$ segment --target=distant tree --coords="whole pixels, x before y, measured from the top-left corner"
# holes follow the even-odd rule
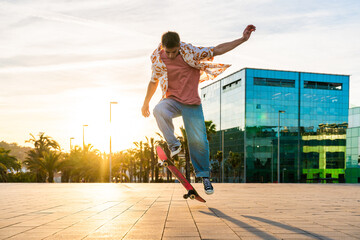
[[[49,178],[52,176],[53,177],[53,171],[55,171],[58,166],[60,158],[58,155],[60,151],[60,145],[54,140],[50,137],[44,135],[46,134],[40,132],[38,140],[34,135],[30,134],[31,138],[27,142],[34,144],[34,148],[28,151],[28,155],[24,163],[28,169],[36,175],[36,182],[44,182],[47,178],[49,182],[53,182],[53,178]]]
[[[6,150],[10,150],[12,156],[16,157],[17,160],[21,163],[25,161],[27,156],[27,152],[32,149],[30,147],[26,147],[20,146],[16,143],[7,143],[3,141],[1,141],[0,144],[0,148],[4,148]]]
[[[212,137],[216,132],[216,126],[210,119],[209,121],[205,121],[206,132],[208,141],[210,141]]]
[[[147,141],[146,146],[146,155],[149,162],[148,164],[150,169],[151,178],[151,182],[154,182],[155,180],[155,168],[157,164],[156,157],[155,145],[159,142],[154,139],[155,138],[150,138],[146,137]]]
[[[218,170],[219,174],[219,178],[222,179],[222,168],[223,152],[221,151],[217,151],[217,152],[214,156],[214,160],[215,158],[218,162],[217,165],[214,165],[219,168],[215,170]]]
[[[244,160],[240,157],[239,153],[230,151],[229,154],[227,161],[230,164],[232,173],[233,173],[233,179],[234,183],[239,170],[239,167],[242,166],[242,161]]]
[[[130,169],[130,164],[131,154],[127,151],[126,150],[124,151],[118,152],[114,154],[113,158],[113,162],[112,175],[118,180],[121,182],[130,182],[130,176],[128,176],[128,174],[130,175],[131,174]]]
[[[108,168],[106,169],[104,165],[108,165],[104,162],[104,158],[99,150],[93,148],[92,144],[89,144],[81,148],[77,146],[71,150],[70,154],[66,155],[65,159],[62,163],[60,167],[62,171],[62,182],[102,182],[107,181],[108,177]]]
[[[182,136],[180,139],[182,145],[184,149],[185,157],[185,176],[188,181],[190,181],[191,164],[190,157],[188,142],[187,135],[186,131],[184,127],[180,127],[180,129]]]
[[[48,176],[48,182],[52,183],[53,181],[54,183],[54,173],[55,171],[60,169],[61,163],[61,152],[51,151],[51,150],[49,151],[44,153],[43,164]]]
[[[139,167],[138,178],[139,182],[144,182],[143,169],[144,171],[144,163],[145,159],[144,148],[143,141],[139,141],[141,142],[133,142],[136,147],[134,150],[134,156],[136,160],[137,164]]]
[[[10,155],[10,150],[5,150],[4,148],[0,148],[0,181],[5,182],[6,182],[8,178],[7,175],[8,171],[13,172],[13,171],[17,171],[21,169],[21,165],[20,162],[17,161],[16,157]]]

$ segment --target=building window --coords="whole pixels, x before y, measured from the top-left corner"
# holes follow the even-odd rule
[[[307,153],[303,153],[303,168],[308,169],[319,169],[319,153],[315,152],[309,152]]]
[[[241,79],[240,79],[238,80],[237,80],[233,82],[227,84],[222,87],[223,92],[224,91],[226,90],[226,91],[236,88],[240,86],[240,83]]]
[[[342,83],[336,83],[322,82],[308,81],[304,81],[304,88],[318,89],[331,90],[342,90]]]
[[[326,169],[343,169],[345,164],[345,153],[343,152],[326,152]]]
[[[268,78],[264,78],[254,77],[254,85],[268,86],[283,87],[289,87],[294,88],[295,86],[295,80],[279,79]]]

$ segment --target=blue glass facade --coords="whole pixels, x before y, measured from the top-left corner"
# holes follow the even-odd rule
[[[345,162],[345,141],[341,141],[344,137],[348,119],[349,93],[349,76],[259,69],[245,68],[201,89],[201,96],[206,120],[212,120],[216,126],[218,131],[212,138],[210,145],[214,166],[222,165],[222,167],[214,167],[213,175],[216,180],[228,182],[274,182],[278,179],[282,182],[298,182],[316,178],[327,179],[342,178],[340,170],[333,170],[338,168],[344,171],[344,166],[336,162]],[[224,152],[223,161],[219,161],[219,151]],[[330,144],[341,148],[323,148]],[[337,135],[331,140],[327,140],[327,135]]]
[[[349,109],[349,125],[347,130],[346,147],[346,183],[360,183],[360,107],[357,107]]]

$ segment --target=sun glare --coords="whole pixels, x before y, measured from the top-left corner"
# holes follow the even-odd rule
[[[112,146],[112,152],[114,152],[133,147],[133,142],[141,140],[144,136],[143,131],[144,133],[143,119],[140,113],[139,102],[133,100],[134,96],[127,96],[126,93],[119,93],[115,97],[111,90],[107,89],[96,88],[96,89],[79,90],[78,94],[85,96],[74,105],[73,112],[75,114],[70,117],[75,121],[71,123],[71,132],[76,133],[72,145],[73,146],[77,145],[82,147],[84,139],[85,145],[90,144],[96,149],[108,153],[110,149],[110,136],[111,134]],[[111,125],[110,122],[110,102],[118,102],[118,104],[111,104]],[[139,111],[133,111],[138,108]],[[138,112],[138,116],[134,114]]]

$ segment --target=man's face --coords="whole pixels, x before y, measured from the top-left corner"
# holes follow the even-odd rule
[[[169,59],[175,59],[176,57],[179,53],[179,51],[180,47],[168,48],[167,48],[163,46],[163,48],[166,54]]]

